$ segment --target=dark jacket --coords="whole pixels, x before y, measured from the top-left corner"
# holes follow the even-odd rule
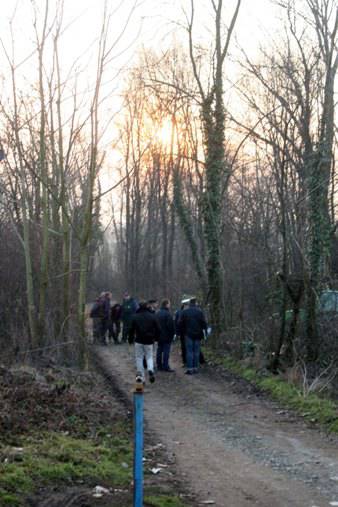
[[[104,318],[105,314],[104,302],[101,298],[97,298],[93,304],[90,311],[90,318],[93,318],[100,319]]]
[[[121,315],[122,320],[125,325],[129,325],[131,322],[132,318],[135,313],[137,309],[137,304],[136,302],[133,298],[123,299]]]
[[[114,322],[121,320],[122,308],[122,306],[118,303],[117,303],[113,305],[111,309],[111,320]]]
[[[129,332],[129,340],[131,344],[134,341],[141,344],[148,345],[152,344],[159,339],[161,330],[157,319],[155,315],[150,312],[147,308],[139,308],[136,314],[132,315],[131,326]]]
[[[161,330],[160,335],[159,342],[164,343],[171,343],[173,339],[175,332],[174,323],[173,318],[168,308],[162,307],[156,314]]]
[[[178,324],[179,332],[184,335],[192,339],[203,339],[204,335],[203,331],[207,329],[207,323],[205,319],[204,315],[201,309],[194,304],[190,304],[188,308],[184,309],[181,313],[179,317]]]
[[[180,335],[180,337],[183,333],[181,332],[180,321],[181,315],[183,310],[181,309],[180,309],[175,312],[174,320],[175,332],[176,335]]]
[[[103,310],[104,312],[103,319],[108,320],[110,319],[110,311],[111,309],[110,304],[110,300],[108,297],[104,297],[103,300]]]

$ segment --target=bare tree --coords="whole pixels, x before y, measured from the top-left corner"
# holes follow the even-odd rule
[[[224,40],[222,36],[222,22],[223,0],[211,1],[214,12],[215,30],[214,50],[212,66],[212,81],[209,88],[205,88],[198,65],[194,47],[193,32],[195,8],[194,0],[191,0],[191,15],[188,23],[189,45],[191,62],[200,97],[201,116],[204,135],[206,156],[205,167],[205,190],[203,208],[204,228],[208,255],[207,266],[209,297],[211,312],[211,321],[215,330],[215,337],[221,332],[223,320],[221,250],[222,201],[225,197],[230,175],[230,170],[225,159],[225,128],[224,87],[224,64],[239,11],[241,0],[236,1],[236,7]]]

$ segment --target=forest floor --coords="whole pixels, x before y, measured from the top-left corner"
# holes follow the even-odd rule
[[[9,369],[0,365],[0,506],[49,507],[130,507],[134,504],[132,479],[133,455],[132,449],[133,433],[132,406],[124,394],[115,385],[93,370],[83,373],[70,368],[61,368],[50,362],[49,366],[34,368],[18,365]],[[181,482],[177,479],[175,467],[166,454],[163,445],[150,434],[146,434],[145,457],[145,507],[175,507],[194,506],[194,501],[189,493],[186,497]],[[160,466],[165,473],[155,472]]]
[[[155,384],[146,384],[145,393],[146,446],[155,441],[167,457],[168,461],[175,470],[175,476],[182,481],[184,489],[193,496],[184,505],[214,505],[218,507],[246,507],[256,505],[262,507],[311,507],[338,506],[338,435],[329,435],[319,428],[306,423],[302,417],[280,406],[253,385],[221,368],[210,365],[204,365],[198,375],[189,376],[184,374],[176,344],[173,351],[171,365],[175,369],[175,373],[157,372]],[[106,373],[111,376],[121,392],[130,400],[135,375],[133,347],[125,344],[94,348],[96,356]],[[156,477],[165,476],[171,473],[170,467],[158,465],[160,471]]]

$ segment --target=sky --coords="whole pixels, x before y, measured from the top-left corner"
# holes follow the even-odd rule
[[[109,99],[105,104],[105,114],[108,119],[120,108],[119,94],[123,80],[121,69],[126,70],[135,63],[139,51],[142,47],[163,50],[175,40],[187,45],[187,35],[183,27],[186,13],[190,13],[190,0],[108,0],[107,5],[111,18],[108,44],[113,45],[112,57],[105,75],[103,93],[109,94]],[[77,74],[79,95],[89,96],[95,81],[95,53],[100,32],[105,0],[64,0],[63,29],[60,44],[61,65],[64,76]],[[33,86],[37,79],[37,56],[33,49],[36,45],[34,31],[34,11],[32,4],[36,5],[37,17],[37,30],[41,31],[43,16],[47,0],[8,0],[3,2],[0,23],[2,74],[6,74],[7,63],[5,54],[12,55],[11,28],[12,29],[18,77],[22,88]],[[242,0],[233,41],[230,50],[235,55],[237,46],[243,48],[250,56],[254,56],[260,44],[264,42],[281,27],[277,9],[271,0]],[[195,0],[195,18],[194,37],[202,43],[208,43],[212,38],[211,32],[213,27],[211,0]],[[235,6],[235,0],[223,0],[225,8],[225,22],[229,21]],[[101,178],[104,191],[111,185],[112,177],[108,172]],[[49,0],[50,23],[54,18],[57,0]],[[9,82],[5,78],[1,95],[5,93]],[[107,138],[107,146],[111,142],[113,125]],[[51,45],[45,49],[52,54]]]
[[[183,26],[185,22],[185,13],[190,13],[190,0],[107,0],[108,10],[111,14],[108,45],[112,46],[112,57],[106,70],[104,79],[109,95],[118,97],[122,80],[120,69],[126,70],[134,65],[141,47],[164,50],[175,40],[187,46],[187,34]],[[102,22],[105,0],[64,0],[63,25],[64,29],[60,41],[61,64],[64,76],[77,76],[79,93],[85,93],[92,88],[95,78],[95,53]],[[11,29],[13,34],[15,61],[17,68],[17,78],[24,87],[36,82],[37,70],[37,56],[34,50],[36,43],[33,25],[34,11],[32,4],[36,6],[38,14],[37,29],[41,32],[43,16],[47,0],[8,0],[3,2],[0,20],[0,49],[2,73],[6,76],[8,69],[6,60],[7,56],[12,54]],[[278,15],[278,10],[271,0],[242,0],[241,6],[230,51],[237,55],[239,46],[253,58],[261,42],[265,43],[281,26]],[[213,23],[211,7],[211,0],[195,0],[195,17],[194,38],[205,44],[212,40]],[[225,22],[229,21],[235,6],[235,0],[224,0]],[[57,0],[49,0],[49,26],[54,18]],[[51,42],[45,53],[52,55]],[[112,108],[118,109],[118,100]],[[232,70],[229,62],[227,71]],[[3,90],[7,89],[4,81]]]
[[[127,25],[124,33],[114,50],[115,58],[111,65],[116,69],[131,64],[139,46],[161,48],[171,43],[174,31],[180,31],[179,37],[185,42],[184,31],[180,29],[184,23],[184,11],[190,12],[190,0],[108,0],[108,9],[112,14],[111,18],[110,41],[113,43]],[[104,0],[64,0],[64,24],[66,28],[63,34],[63,66],[71,65],[76,58],[91,48],[98,35],[102,22]],[[243,0],[236,27],[236,40],[248,52],[254,51],[268,33],[274,33],[279,24],[278,10],[270,0]],[[0,23],[0,36],[6,47],[10,47],[9,21],[14,18],[13,28],[17,57],[20,61],[30,55],[34,42],[32,0],[8,0],[2,4]],[[207,39],[212,20],[210,14],[210,0],[196,0],[196,33]],[[225,14],[233,12],[235,0],[224,0]],[[34,0],[37,10],[43,13],[47,0]],[[51,20],[57,0],[49,0]],[[26,61],[32,66],[32,59]],[[41,16],[38,25],[41,27]]]

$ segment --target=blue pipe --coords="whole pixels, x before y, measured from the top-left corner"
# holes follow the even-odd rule
[[[143,409],[144,399],[143,390],[138,392],[134,392],[133,399],[134,397],[134,503],[134,507],[143,507]]]

